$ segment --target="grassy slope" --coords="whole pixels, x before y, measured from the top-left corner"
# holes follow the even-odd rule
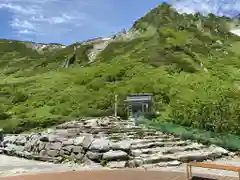
[[[187,15],[179,15],[167,5],[162,5],[151,12],[134,24],[133,28],[143,33],[135,40],[112,42],[100,55],[92,67],[85,64],[87,60],[86,51],[89,47],[79,48],[77,52],[79,59],[71,68],[65,69],[59,68],[65,57],[71,56],[73,46],[47,54],[40,55],[31,50],[16,44],[14,49],[10,44],[0,45],[0,49],[8,47],[13,48],[0,55],[1,62],[0,89],[1,94],[0,99],[1,106],[0,111],[0,126],[5,128],[6,132],[19,132],[37,127],[45,127],[74,117],[108,115],[113,114],[113,108],[114,92],[120,95],[120,104],[119,113],[124,117],[123,99],[129,92],[154,92],[156,101],[156,109],[161,112],[161,118],[178,124],[220,132],[229,132],[235,134],[240,134],[240,99],[239,84],[240,74],[239,70],[240,66],[238,48],[239,50],[240,38],[229,33],[226,24],[230,22],[230,19],[211,16],[207,17]],[[200,66],[201,62],[208,69],[208,73]],[[224,44],[218,44],[216,40],[220,40]]]

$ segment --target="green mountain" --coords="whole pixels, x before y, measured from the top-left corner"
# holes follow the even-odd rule
[[[240,135],[240,37],[230,32],[238,26],[238,21],[225,17],[217,17],[212,14],[205,16],[198,14],[193,15],[179,14],[167,4],[162,4],[134,23],[130,31],[124,31],[114,36],[105,38],[99,38],[66,46],[55,44],[39,44],[31,42],[22,42],[10,40],[0,40],[0,127],[4,128],[6,132],[20,132],[34,128],[44,128],[57,123],[82,116],[97,116],[112,115],[114,98],[115,93],[119,95],[119,113],[122,117],[126,116],[123,101],[127,94],[131,93],[150,92],[154,93],[155,101],[155,107],[160,113],[160,118],[178,124],[218,132],[227,132]]]

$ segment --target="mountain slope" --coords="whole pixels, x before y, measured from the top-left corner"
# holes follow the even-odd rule
[[[161,118],[178,124],[220,132],[229,132],[235,134],[240,134],[240,81],[240,55],[238,51],[240,44],[240,38],[230,32],[234,20],[224,17],[217,17],[211,14],[208,16],[179,14],[167,4],[162,4],[137,21],[130,30],[119,38],[112,38],[108,45],[99,52],[93,62],[88,59],[95,41],[77,43],[70,46],[41,53],[25,46],[17,49],[8,44],[0,48],[12,47],[12,49],[1,54],[0,97],[1,104],[0,111],[0,125],[8,132],[19,132],[37,127],[45,127],[73,118],[81,116],[100,116],[113,114],[114,93],[118,94],[120,99],[119,106],[119,115],[126,116],[123,101],[126,95],[132,92],[153,92],[155,96],[155,108],[161,113]],[[68,59],[72,61],[70,68],[62,68],[62,64]],[[75,46],[76,51],[73,55]]]

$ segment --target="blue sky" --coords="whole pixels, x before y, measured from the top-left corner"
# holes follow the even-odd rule
[[[71,44],[71,43],[101,36],[107,36],[118,32],[124,28],[128,29],[135,21],[149,11],[150,9],[155,7],[164,0],[0,0],[0,38],[27,40],[46,43],[55,42],[65,44]],[[230,9],[236,10],[240,8],[240,0],[227,0],[174,0],[174,7],[181,12],[194,13],[192,12],[200,11],[204,13],[212,12],[216,14],[228,14]],[[167,2],[172,3],[173,0],[166,0]],[[220,3],[221,8],[218,7]]]

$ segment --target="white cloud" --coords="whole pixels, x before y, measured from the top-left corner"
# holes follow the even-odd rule
[[[70,43],[82,40],[88,37],[93,39],[94,37],[89,37],[91,33],[98,34],[101,36],[104,34],[106,35],[120,30],[119,27],[114,27],[105,19],[109,19],[114,23],[113,17],[116,9],[121,7],[114,7],[113,1],[107,0],[0,0],[0,11],[4,9],[11,13],[11,18],[9,24],[13,30],[12,34],[21,40],[29,39],[33,41],[48,42],[57,42]],[[240,11],[240,0],[175,0],[174,6],[179,12],[194,13],[200,11],[200,12],[207,13],[211,12],[220,15],[228,15],[232,13],[232,11]]]
[[[95,0],[0,0],[0,10],[5,9],[11,13],[11,19],[9,23],[17,37],[22,37],[22,39],[29,39],[29,35],[34,36],[31,40],[38,41],[58,41],[58,40],[62,41],[62,37],[65,36],[66,38],[66,34],[74,30],[79,33],[78,29],[82,27],[82,25],[86,25],[86,26],[90,23],[94,24],[94,21],[98,21],[97,17],[91,17],[89,12],[87,11],[94,7],[100,6],[104,8],[103,0],[99,0],[102,2],[98,2]],[[69,36],[73,36],[73,34],[68,34]],[[79,41],[76,38],[75,41]]]
[[[36,29],[35,25],[27,20],[20,20],[17,18],[16,18],[11,22],[11,26],[20,30],[21,31],[23,29],[34,30]]]
[[[23,29],[25,30],[19,30],[18,33],[21,34],[34,34],[34,32],[27,29]]]
[[[234,14],[232,13],[239,12],[240,10],[240,1],[238,0],[174,0],[173,3],[174,8],[183,13],[194,13],[199,12],[205,14],[212,13],[221,16],[231,16]]]
[[[70,19],[63,16],[59,17],[52,17],[48,19],[49,23],[52,24],[59,24],[69,21]]]
[[[212,13],[219,16],[226,16],[231,17],[235,16],[240,13],[240,0],[175,0],[173,4],[173,6],[178,12],[191,14],[194,13],[199,12],[205,15]],[[233,25],[232,27],[228,27],[230,28],[230,32],[239,36],[240,36],[240,28],[237,28]]]
[[[19,5],[14,4],[10,3],[3,3],[1,4],[0,5],[0,9],[3,8],[9,9],[14,12],[16,13],[27,14],[25,15],[31,14],[35,14],[36,12],[35,10],[29,7],[29,9],[27,9]]]

